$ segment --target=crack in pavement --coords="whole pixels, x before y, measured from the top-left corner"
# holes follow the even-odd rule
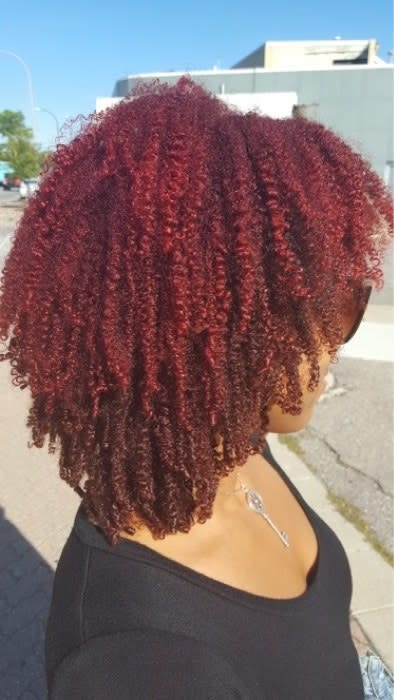
[[[340,454],[316,428],[308,426],[307,431],[308,431],[320,440],[335,457],[337,464],[341,467],[352,471],[368,480],[375,485],[382,494],[386,496],[392,497],[391,493],[386,492],[379,479],[373,477],[367,474],[360,469],[348,463],[343,460]]]

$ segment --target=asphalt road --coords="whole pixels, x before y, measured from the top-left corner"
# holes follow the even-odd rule
[[[18,189],[13,189],[9,191],[5,191],[2,187],[0,190],[0,207],[1,207],[5,204],[13,203],[15,202],[19,202],[20,198]]]
[[[5,257],[9,250],[11,245],[11,238],[22,204],[17,190],[5,191],[1,187],[0,192],[0,269],[2,268]]]
[[[351,519],[362,526],[362,521],[368,526],[376,539],[387,551],[392,552],[393,534],[393,363],[353,358],[342,358],[332,369],[333,384],[316,407],[312,421],[305,429],[294,436],[302,450],[306,462],[320,477],[331,493],[355,508]]]

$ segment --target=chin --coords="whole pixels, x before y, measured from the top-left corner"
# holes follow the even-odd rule
[[[294,433],[303,429],[308,425],[312,418],[315,405],[315,402],[309,407],[304,407],[300,414],[294,415],[284,413],[279,409],[270,415],[268,430],[269,432],[281,434]]]

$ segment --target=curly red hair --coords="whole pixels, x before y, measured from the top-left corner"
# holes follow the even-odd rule
[[[178,531],[187,532],[194,523],[209,519],[219,479],[263,445],[268,407],[277,402],[288,412],[298,413],[301,399],[298,370],[302,355],[308,358],[311,370],[310,389],[317,386],[319,346],[322,342],[333,354],[342,340],[342,307],[366,279],[382,286],[382,257],[392,224],[390,195],[366,162],[328,128],[301,118],[277,120],[253,113],[239,114],[185,77],[172,87],[156,84],[140,87],[114,107],[91,117],[71,143],[58,147],[38,192],[27,205],[4,268],[0,304],[0,336],[7,346],[2,358],[11,360],[13,381],[22,388],[29,386],[33,398],[28,420],[34,446],[42,447],[48,435],[50,452],[60,448],[60,476],[81,494],[86,511],[114,544],[122,529],[131,533],[143,522],[157,538]],[[215,451],[217,432],[223,439],[223,455]],[[254,430],[258,441],[251,447],[250,436]]]

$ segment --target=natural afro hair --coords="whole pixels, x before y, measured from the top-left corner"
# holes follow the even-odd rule
[[[190,529],[193,523],[209,519],[219,479],[264,444],[268,409],[274,402],[293,415],[300,411],[299,364],[305,356],[311,369],[310,390],[319,380],[318,358],[322,343],[333,355],[342,341],[342,309],[366,280],[382,286],[382,256],[392,228],[390,195],[370,166],[331,130],[302,118],[276,119],[235,111],[186,77],[174,85],[142,85],[111,109],[90,117],[70,144],[58,146],[38,191],[26,207],[3,271],[0,306],[0,339],[6,343],[2,358],[11,362],[14,385],[30,388],[32,399],[28,420],[34,446],[42,447],[47,435],[51,453],[59,449],[60,476],[81,495],[87,513],[114,544],[122,529],[132,534],[140,523],[148,527],[155,537]],[[222,455],[215,449],[217,433],[222,437]]]

